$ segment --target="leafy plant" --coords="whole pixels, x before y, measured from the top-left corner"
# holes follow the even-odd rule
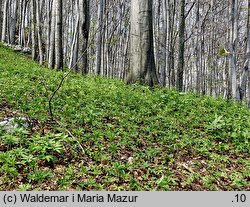
[[[31,128],[17,130],[11,135],[0,129],[0,189],[7,190],[100,190],[247,190],[249,185],[249,144],[250,112],[248,108],[241,104],[196,94],[186,94],[160,87],[151,88],[137,84],[127,85],[120,81],[91,75],[82,76],[72,71],[51,100],[51,104],[54,122],[50,123],[48,111],[48,99],[58,87],[58,83],[62,80],[63,72],[45,69],[22,54],[15,53],[0,44],[0,103],[9,107],[0,109],[0,122],[8,113],[29,117]]]

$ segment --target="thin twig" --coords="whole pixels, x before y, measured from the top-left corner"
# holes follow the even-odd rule
[[[76,143],[77,142],[83,153],[84,155],[85,153],[85,151],[78,140],[77,139],[67,128],[66,131],[68,134],[70,136],[75,139]]]
[[[73,132],[71,132],[67,129],[65,129],[69,136],[71,137],[77,142],[83,153],[84,155],[85,153],[85,151],[78,140],[77,139],[72,133]],[[62,125],[60,122],[56,120],[56,122],[59,126],[63,126]]]
[[[49,99],[49,111],[51,119],[53,122],[53,118],[52,105],[51,104],[52,100],[58,91],[62,86],[64,81],[66,78],[71,72],[71,70],[69,70],[62,78],[57,88],[53,93]]]

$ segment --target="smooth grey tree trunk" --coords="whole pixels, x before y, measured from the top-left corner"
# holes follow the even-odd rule
[[[96,53],[96,70],[95,68],[96,74],[101,74],[101,57],[102,45],[103,39],[102,41],[103,23],[103,18],[104,4],[103,0],[99,0],[98,7],[98,14],[97,31],[97,39],[96,48],[97,46]]]
[[[131,14],[130,21],[131,25],[130,42],[130,70],[127,79],[127,83],[131,83],[140,82],[148,85],[153,86],[159,83],[157,77],[155,64],[153,42],[153,36],[152,13],[152,0],[131,0]]]
[[[163,0],[163,20],[164,18],[163,25],[163,31],[164,33],[163,38],[163,42],[166,48],[165,48],[163,52],[163,56],[164,60],[163,61],[162,78],[162,85],[165,86],[166,86],[167,82],[166,84],[167,75],[167,71],[169,71],[168,56],[169,58],[169,30],[168,32],[169,24],[169,4],[168,0]]]
[[[0,0],[0,41],[2,38],[1,39],[2,34],[2,30],[3,16],[3,9],[2,8],[3,4],[3,0]]]
[[[76,69],[78,69],[77,64],[79,49],[79,25],[80,17],[79,6],[78,2],[77,2],[75,7],[77,11],[77,18],[75,22],[75,23],[74,27],[75,26],[74,30],[72,43],[71,47],[70,58],[69,68],[72,69],[78,70]]]
[[[241,102],[245,97],[247,88],[247,81],[249,80],[249,76],[250,58],[250,0],[248,0],[248,9],[247,22],[246,29],[247,43],[245,56],[245,60],[243,68],[243,74],[242,72],[241,82],[239,90],[240,94],[240,98]],[[250,98],[249,96],[248,98]]]
[[[195,43],[194,47],[195,51],[195,60],[196,78],[196,92],[199,93],[200,93],[200,84],[201,86],[200,77],[200,48],[199,43],[200,43],[199,39],[200,27],[200,1],[198,0],[196,3],[196,15],[195,32]]]
[[[5,0],[4,7],[3,6],[3,11],[5,11],[3,17],[2,33],[2,37],[1,41],[4,42],[6,42],[7,38],[6,36],[7,34],[8,18],[8,12],[9,0]]]
[[[55,15],[56,7],[56,0],[53,0],[52,7],[51,23],[50,32],[50,41],[49,54],[48,67],[50,68],[54,68],[55,64],[55,28],[56,16],[55,18],[56,14]]]
[[[169,28],[168,26],[169,34],[169,55],[168,60],[167,62],[169,66],[167,67],[169,68],[168,75],[169,83],[169,87],[175,87],[176,80],[175,73],[176,75],[175,66],[175,52],[176,40],[175,36],[176,30],[175,32],[175,27],[176,19],[175,21],[176,15],[176,4],[177,4],[176,0],[168,0],[169,12]]]
[[[20,0],[19,8],[21,19],[19,27],[19,45],[26,46],[27,46],[26,36],[25,31],[26,33],[25,29],[26,17],[28,16],[27,13],[27,6],[29,2],[24,0]]]
[[[87,52],[88,46],[89,35],[90,21],[89,2],[89,0],[79,0],[79,5],[80,19],[79,23],[80,31],[80,44],[81,42],[80,48],[81,62],[81,70],[83,74],[87,74],[88,72],[88,50]]]
[[[176,86],[178,90],[183,91],[183,82],[184,66],[184,62],[185,44],[185,0],[181,0],[180,5],[180,15],[179,32],[179,43],[178,56],[178,60],[177,75]]]
[[[17,1],[10,1],[9,8],[9,22],[7,23],[9,23],[8,27],[9,25],[9,29],[8,40],[9,44],[15,44],[15,34],[16,30],[17,14]]]
[[[229,98],[235,99],[236,101],[237,97],[237,79],[236,75],[237,67],[237,52],[238,34],[238,0],[231,0],[231,22],[230,41],[231,48],[230,61],[230,69],[229,86],[230,84]]]
[[[52,0],[46,0],[46,27],[45,26],[46,32],[46,46],[45,59],[48,60],[49,60],[50,50],[50,45],[51,29],[51,24],[52,26],[51,22],[52,18],[51,19],[52,11],[53,2],[50,1]]]
[[[35,60],[37,59],[37,42],[36,27],[37,23],[36,18],[36,0],[31,0],[31,5],[32,21],[32,59]]]
[[[56,12],[55,11],[56,16],[56,20],[55,33],[55,68],[58,69],[62,69],[63,67],[63,32],[62,23],[63,9],[62,0],[56,0],[56,8],[55,6]]]
[[[40,5],[40,1],[37,1],[36,4],[36,17],[37,23],[36,27],[38,39],[38,43],[39,59],[39,64],[42,65],[43,63],[43,55],[44,55],[42,42],[42,38],[41,23],[41,16]]]

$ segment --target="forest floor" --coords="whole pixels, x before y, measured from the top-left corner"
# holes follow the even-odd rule
[[[245,106],[220,99],[192,94],[183,94],[176,91],[160,88],[151,89],[145,86],[133,85],[128,86],[121,81],[98,77],[84,76],[72,72],[51,102],[55,121],[51,121],[48,105],[49,99],[58,86],[64,73],[42,67],[23,54],[14,52],[0,44],[0,121],[10,117],[26,117],[29,121],[30,128],[18,128],[11,132],[7,132],[1,127],[0,132],[0,190],[227,190],[250,190],[250,110]]]

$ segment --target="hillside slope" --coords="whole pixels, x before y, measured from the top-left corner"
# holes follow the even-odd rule
[[[0,121],[10,117],[26,117],[29,121],[30,128],[19,128],[10,134],[0,128],[0,190],[115,190],[249,190],[250,182],[250,110],[242,105],[217,99],[189,94],[181,94],[175,91],[159,88],[151,89],[147,87],[136,85],[127,86],[121,81],[89,76],[83,77],[79,74],[71,73],[52,101],[53,112],[55,121],[52,122],[49,116],[48,102],[49,98],[56,89],[64,73],[41,67],[22,54],[14,52],[4,46],[0,46]]]

